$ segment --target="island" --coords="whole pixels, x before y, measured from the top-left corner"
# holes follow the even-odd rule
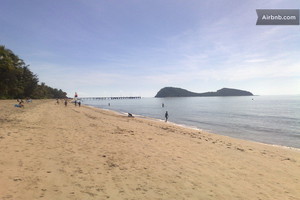
[[[172,87],[164,87],[166,88],[162,88],[156,95],[155,98],[174,97],[204,97],[223,96],[252,96],[254,95],[250,92],[242,90],[229,88],[223,88],[214,92],[197,93],[189,91],[185,89]]]

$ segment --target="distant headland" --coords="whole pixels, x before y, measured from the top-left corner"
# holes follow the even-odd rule
[[[167,87],[163,88],[157,93],[155,97],[157,98],[170,97],[203,97],[222,96],[252,96],[254,95],[250,92],[242,90],[236,89],[227,88],[223,88],[214,92],[197,93],[189,91],[185,89],[172,87]]]

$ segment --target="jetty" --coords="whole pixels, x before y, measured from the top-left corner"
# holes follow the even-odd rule
[[[128,96],[126,97],[81,97],[77,99],[80,100],[117,100],[132,99],[140,99],[143,97],[139,96]]]

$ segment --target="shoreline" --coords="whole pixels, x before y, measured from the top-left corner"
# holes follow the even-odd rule
[[[89,106],[76,107],[71,103],[66,107],[62,104],[56,105],[54,100],[36,100],[30,104],[26,104],[24,109],[13,107],[13,101],[0,101],[0,199],[17,200],[90,199],[130,199],[137,200],[141,199],[150,200],[172,199],[176,200],[187,199],[196,200],[200,199],[215,200],[231,199],[236,200],[241,199],[245,200],[260,199],[300,200],[300,153],[291,149],[280,148],[209,133],[155,120],[136,117],[130,118],[117,113]]]
[[[236,139],[244,141],[251,142],[263,145],[271,146],[286,149],[290,149],[296,151],[300,151],[300,148],[287,146],[283,145],[267,143],[250,140],[239,138],[229,136],[212,132],[209,130],[202,129],[195,126],[190,126],[185,124],[181,124],[169,121],[167,122],[172,125],[177,126],[184,128],[190,129],[198,131],[202,131],[207,133],[212,134],[219,136],[230,137],[228,138]],[[117,110],[103,108],[90,105],[88,105],[82,104],[85,106],[93,108],[107,111],[112,112],[116,114],[118,114],[122,116],[127,116],[126,112],[117,111]],[[164,122],[164,120],[162,119],[155,118],[132,113],[134,116],[138,118],[151,120],[159,122]]]

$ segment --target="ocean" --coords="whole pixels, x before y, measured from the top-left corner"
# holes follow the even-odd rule
[[[274,145],[278,145],[297,148],[300,148],[300,96],[246,96],[242,97],[188,97],[166,98],[147,98],[135,99],[113,100],[84,100],[83,104],[104,109],[108,109],[123,113],[130,113],[137,115],[164,120],[164,115],[167,110],[169,114],[169,121],[174,123],[191,127],[222,135]]]

